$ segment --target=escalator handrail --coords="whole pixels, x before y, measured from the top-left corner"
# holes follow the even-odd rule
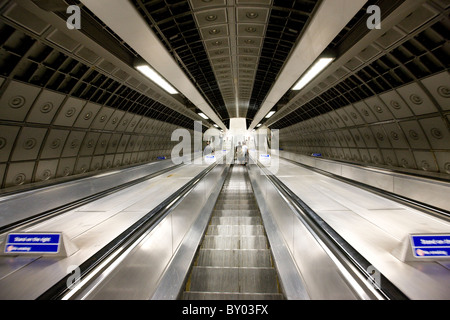
[[[294,205],[295,213],[310,225],[315,230],[319,231],[318,236],[322,238],[326,237],[327,242],[331,241],[333,245],[351,264],[355,266],[358,271],[367,279],[371,279],[373,275],[368,272],[369,267],[373,265],[368,261],[344,239],[313,210],[272,173],[259,163],[255,164],[263,171],[270,182]],[[385,299],[392,300],[409,300],[409,298],[387,279],[384,275],[380,274],[380,283],[374,286],[376,291],[382,295]]]
[[[123,252],[128,247],[138,239],[145,233],[154,229],[183,199],[207,174],[219,164],[215,163],[209,166],[183,186],[127,229],[79,266],[80,273],[78,280],[82,280],[92,271],[110,256],[119,251]],[[58,300],[64,297],[71,289],[67,285],[68,281],[72,275],[68,274],[54,285],[38,297],[37,300]]]
[[[397,201],[410,207],[421,211],[446,221],[450,221],[450,211],[437,207],[391,192],[354,180],[325,171],[321,169],[317,168],[304,164],[288,159],[283,159],[294,164],[323,175],[352,185],[369,191],[380,195],[391,200]]]
[[[19,228],[23,228],[30,225],[42,222],[44,219],[48,219],[64,213],[104,197],[124,189],[143,182],[178,168],[184,164],[178,164],[152,173],[136,179],[110,188],[76,200],[49,210],[44,211],[32,216],[0,227],[0,234],[3,234]]]

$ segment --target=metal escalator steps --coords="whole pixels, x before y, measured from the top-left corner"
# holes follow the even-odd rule
[[[279,293],[277,285],[277,276],[274,268],[264,268],[260,267],[256,268],[244,268],[234,267],[230,268],[218,267],[194,267],[192,272],[190,288],[190,291],[207,292],[221,292],[260,293],[268,293],[275,294]]]
[[[268,248],[267,238],[264,236],[213,236],[206,235],[202,244],[200,248],[211,249],[264,249]]]
[[[184,292],[183,299],[199,300],[204,299],[230,299],[263,300],[284,299],[279,289],[276,270],[273,266],[271,253],[262,220],[251,185],[246,175],[246,167],[233,167],[225,182],[217,201],[208,227],[202,242]]]
[[[220,216],[221,217],[215,216],[213,216],[211,220],[210,225],[227,225],[225,226],[232,225],[262,225],[262,221],[261,217],[257,215],[251,216],[244,216],[246,215],[239,216],[235,216],[229,215],[231,216],[224,216],[226,217]]]
[[[259,225],[209,225],[207,232],[208,235],[227,235],[231,236],[242,235],[263,235],[265,234],[263,226]]]
[[[246,203],[242,203],[236,202],[238,203],[228,204],[218,204],[216,207],[216,209],[221,210],[235,210],[233,209],[240,210],[254,210],[258,209],[258,206],[256,204],[250,203],[252,204]]]
[[[255,216],[259,217],[260,215],[259,211],[257,210],[215,210],[214,213],[214,217],[251,217]]]
[[[220,199],[216,202],[216,206],[221,205],[228,205],[226,204],[233,205],[237,203],[237,202],[240,204],[254,204],[254,200],[252,199],[248,199],[248,197],[241,197],[243,198],[232,199],[226,198],[228,199]]]
[[[195,266],[210,267],[259,267],[272,268],[271,254],[269,249],[239,249],[235,250],[231,249],[201,249]]]
[[[212,292],[197,292],[191,291],[184,293],[184,299],[187,300],[280,300],[284,299],[282,294],[277,294],[255,293],[234,293]]]

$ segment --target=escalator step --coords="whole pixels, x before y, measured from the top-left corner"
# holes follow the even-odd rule
[[[195,266],[216,267],[264,267],[268,268],[272,267],[271,256],[270,250],[266,249],[232,250],[210,249],[201,249]]]
[[[257,210],[214,210],[213,215],[213,217],[229,217],[233,216],[238,217],[252,217],[254,216],[259,217],[261,213]]]
[[[274,268],[234,268],[212,267],[193,267],[190,286],[190,291],[208,292],[263,293],[269,293],[274,294],[278,293],[277,280],[277,275]]]
[[[261,217],[257,216],[237,216],[219,217],[213,216],[211,219],[210,224],[213,225],[262,225],[262,221]]]
[[[266,236],[210,236],[206,235],[202,244],[200,248],[209,249],[268,249],[268,244]]]
[[[255,293],[233,293],[211,292],[195,292],[192,291],[188,292],[184,292],[183,300],[188,300],[283,300],[284,298],[282,294],[277,294]]]

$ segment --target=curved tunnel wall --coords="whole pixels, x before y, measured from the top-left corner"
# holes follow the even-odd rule
[[[192,136],[194,120],[188,116],[192,112],[149,87],[84,45],[66,36],[58,29],[11,1],[1,8],[5,1],[0,6],[0,159],[0,188],[8,189],[33,183],[42,183],[62,177],[77,177],[83,174],[142,163],[157,161],[157,157],[170,157],[174,145],[179,142],[171,142],[172,132],[178,128],[188,129]]]
[[[280,135],[280,147],[285,150],[305,154],[320,153],[327,158],[339,160],[359,162],[367,164],[450,174],[450,132],[448,125],[450,118],[450,96],[439,96],[441,88],[450,84],[450,77],[447,71],[422,80],[422,85],[430,90],[425,91],[416,83],[376,96],[360,102],[281,130]],[[429,97],[432,92],[447,110],[442,117]]]
[[[280,128],[280,147],[284,150],[301,154],[321,153],[324,158],[408,171],[414,173],[449,178],[450,170],[450,79],[449,71],[450,47],[448,36],[450,32],[449,5],[438,1],[426,1],[410,14],[355,56],[343,62],[341,67],[308,92],[296,96],[279,114],[280,120],[270,128]]]

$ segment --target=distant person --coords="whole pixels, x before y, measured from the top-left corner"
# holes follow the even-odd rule
[[[214,151],[210,144],[210,142],[208,141],[206,146],[204,150],[204,156],[209,155],[211,155]]]
[[[243,142],[242,150],[243,152],[244,162],[245,166],[248,162],[248,145],[247,147],[246,142]]]
[[[239,163],[243,163],[243,149],[241,143],[242,142],[238,142],[238,146],[236,148],[236,154],[237,162]]]

